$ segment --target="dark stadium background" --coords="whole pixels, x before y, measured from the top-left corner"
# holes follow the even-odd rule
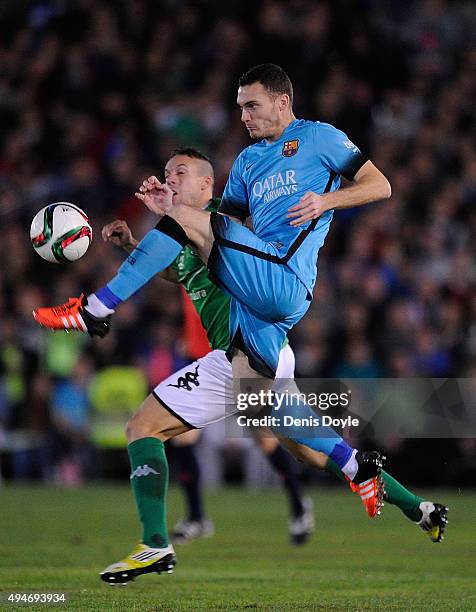
[[[25,2],[20,0],[0,4],[0,467],[5,480],[35,479],[66,484],[78,483],[82,467],[87,478],[127,475],[125,451],[98,451],[91,442],[98,415],[67,414],[57,409],[66,393],[73,393],[78,406],[92,402],[109,411],[110,381],[98,389],[97,375],[112,366],[130,366],[124,410],[148,387],[184,364],[193,348],[184,343],[181,290],[158,279],[118,311],[111,336],[102,341],[46,333],[34,324],[30,311],[37,306],[62,302],[70,296],[99,287],[114,273],[123,255],[100,239],[101,224],[118,217],[126,219],[140,237],[154,222],[132,195],[143,178],[158,173],[176,145],[195,145],[213,158],[217,172],[216,195],[221,193],[233,158],[249,142],[235,103],[237,77],[251,65],[271,60],[287,69],[295,86],[296,115],[329,122],[346,131],[389,178],[394,189],[391,201],[337,214],[320,259],[319,280],[311,311],[291,335],[299,375],[310,377],[474,377],[476,373],[476,266],[474,256],[476,237],[476,166],[474,104],[476,91],[475,4],[444,0],[390,2],[379,0],[225,2],[149,1],[102,2],[94,0]],[[462,440],[389,440],[386,452],[393,473],[415,484],[467,484],[476,471],[475,440]],[[28,243],[32,216],[45,204],[61,200],[77,204],[89,213],[96,238],[85,258],[66,267],[43,263]],[[224,441],[228,479],[240,479],[240,458]],[[90,398],[86,390],[94,378],[95,392]]]

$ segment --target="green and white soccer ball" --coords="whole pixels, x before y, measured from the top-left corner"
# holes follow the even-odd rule
[[[92,230],[87,215],[78,207],[68,202],[58,202],[49,205],[40,210],[35,216],[32,222],[30,232],[31,243],[36,252],[44,259],[53,263],[65,263],[74,261],[82,257],[86,252],[92,240]]]

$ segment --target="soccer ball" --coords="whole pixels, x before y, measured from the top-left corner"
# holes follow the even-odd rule
[[[65,263],[77,260],[85,254],[92,240],[92,231],[87,215],[78,207],[68,202],[58,202],[49,205],[40,210],[35,216],[32,222],[30,232],[31,242],[36,252],[44,259],[53,263]]]

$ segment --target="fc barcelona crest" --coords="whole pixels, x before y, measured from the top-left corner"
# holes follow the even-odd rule
[[[299,146],[299,139],[294,139],[296,140],[285,141],[283,145],[282,151],[282,155],[285,157],[289,157],[293,156],[297,153]]]

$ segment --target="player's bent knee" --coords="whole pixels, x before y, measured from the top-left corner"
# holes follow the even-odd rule
[[[133,442],[138,439],[146,437],[150,437],[152,434],[149,428],[142,421],[137,411],[127,422],[125,428],[126,437],[129,444]]]
[[[193,234],[200,233],[205,229],[209,222],[209,216],[208,214],[185,205],[177,204],[168,212],[168,216],[172,218],[182,229],[185,232],[189,239],[191,239]]]
[[[201,429],[192,429],[177,436],[173,440],[173,445],[178,447],[189,446],[193,445],[193,444],[197,443],[201,433]]]
[[[155,437],[163,441],[189,430],[189,428],[180,421],[166,409],[154,395],[149,395],[134,415],[129,420],[126,425],[126,435],[128,443],[146,437]]]
[[[168,214],[181,228],[185,233],[188,239],[196,248],[199,255],[205,263],[207,263],[213,242],[213,235],[210,222],[210,213],[200,210],[195,209],[185,205],[174,205]]]

